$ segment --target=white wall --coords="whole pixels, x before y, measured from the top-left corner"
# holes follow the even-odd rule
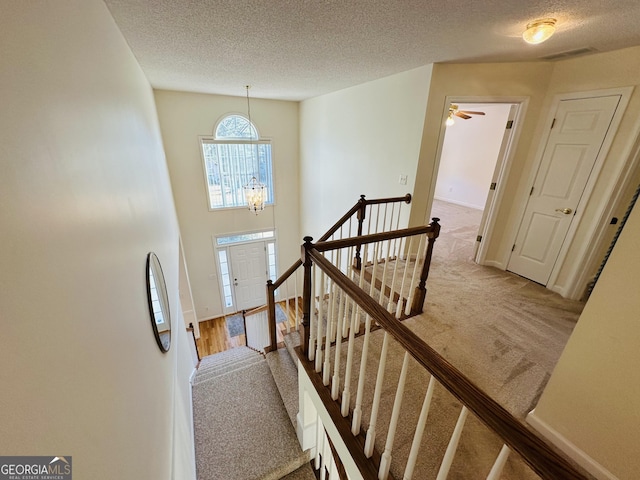
[[[304,101],[300,108],[300,137],[301,151],[300,180],[301,228],[303,235],[311,235],[316,238],[330,227],[364,194],[369,198],[401,196],[413,191],[422,129],[432,66],[420,68]],[[408,175],[407,185],[401,185],[398,181],[401,174]]]
[[[475,104],[458,104],[459,110],[482,111],[485,115],[473,115],[471,119],[464,119],[454,116],[455,123],[446,129],[440,161],[435,192],[435,198],[453,203],[478,209],[484,209],[487,196],[505,131],[506,124],[510,109],[510,104]]]
[[[178,306],[178,229],[151,88],[101,0],[73,0],[54,2],[44,1],[5,2],[0,20],[0,170],[0,228],[2,239],[0,254],[0,301],[3,329],[0,338],[0,426],[0,452],[4,455],[72,455],[75,478],[107,479],[120,478],[152,479],[195,478],[190,419],[188,373],[192,368]],[[148,251],[157,252],[166,276],[174,328],[174,343],[167,355],[160,352],[153,337],[146,297],[145,262]]]
[[[640,478],[640,459],[637,454],[640,441],[640,371],[637,366],[640,361],[640,326],[638,314],[640,310],[640,297],[638,293],[640,270],[640,252],[637,247],[640,236],[640,208],[636,205],[560,359],[533,415],[539,429],[541,423],[545,434],[555,433],[565,449],[571,443],[621,480]]]
[[[269,229],[276,227],[278,272],[283,273],[299,256],[299,247],[302,242],[299,231],[298,182],[299,137],[298,132],[298,103],[251,98],[251,115],[261,137],[271,139],[276,199],[276,207],[268,207],[256,217],[245,208],[209,211],[203,165],[198,136],[211,136],[218,121],[230,113],[247,114],[247,98],[168,91],[156,91],[155,96],[179,222],[192,292],[198,320],[210,319],[223,313],[214,248],[214,237],[218,235]],[[244,87],[239,84],[239,95],[243,93]]]

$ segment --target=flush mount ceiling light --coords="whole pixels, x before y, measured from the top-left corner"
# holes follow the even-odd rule
[[[546,18],[537,20],[527,24],[526,30],[523,32],[522,36],[525,41],[530,44],[538,44],[543,42],[550,38],[555,32],[556,19],[552,18]]]

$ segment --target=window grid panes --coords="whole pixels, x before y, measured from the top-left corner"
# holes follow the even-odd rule
[[[238,115],[230,115],[221,121],[218,125],[215,139],[201,139],[202,150],[206,173],[210,208],[215,209],[220,208],[241,207],[246,205],[243,187],[254,177],[260,182],[265,184],[267,193],[266,204],[273,204],[273,181],[271,147],[270,142],[258,140],[256,128],[244,118]]]
[[[258,240],[272,238],[274,237],[274,230],[266,231],[234,235],[217,237],[216,240],[217,245],[224,245]]]
[[[226,249],[218,250],[219,261],[222,278],[223,296],[224,296],[225,308],[233,307],[233,299],[231,287],[229,267],[227,257],[227,253]]]
[[[273,281],[277,280],[276,273],[276,263],[275,246],[275,242],[268,242],[267,245],[268,262],[269,274],[269,278]]]

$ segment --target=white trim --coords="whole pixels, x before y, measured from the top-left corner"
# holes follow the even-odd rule
[[[573,94],[563,96],[562,100],[599,97],[606,96],[620,95],[620,99],[617,107],[597,158],[588,180],[572,221],[553,268],[546,287],[564,296],[569,288],[575,289],[576,276],[581,262],[576,262],[570,266],[565,285],[557,285],[558,276],[565,263],[568,252],[573,245],[576,233],[584,215],[584,211],[591,198],[601,172],[629,101],[633,87],[628,87]],[[589,259],[585,257],[588,248],[602,228],[597,222],[602,216],[606,206],[606,202],[598,206],[598,213],[587,220],[588,234],[577,240],[578,245],[578,258],[583,259],[588,263]],[[603,199],[609,199],[613,194],[613,185],[604,192]],[[554,114],[558,106],[552,110]],[[619,176],[619,169],[615,176]]]
[[[543,420],[536,416],[535,409],[526,416],[526,422],[531,426],[546,439],[572,459],[579,465],[599,480],[620,480],[616,476],[569,440]]]
[[[328,436],[331,440],[338,455],[342,462],[349,479],[354,480],[363,480],[363,477],[349,450],[343,440],[336,426],[302,365],[298,364],[299,407],[300,409],[297,422],[298,426],[298,438],[303,437],[302,449],[314,452],[316,447],[316,441],[315,436],[311,433],[316,431],[317,418],[320,419]]]
[[[502,270],[506,270],[506,264],[503,263],[497,260],[490,260],[488,261],[483,261],[482,265],[494,267]]]
[[[589,276],[591,263],[591,259],[598,253],[599,248],[607,233],[611,218],[613,217],[615,210],[619,208],[622,200],[622,196],[629,186],[640,164],[640,117],[635,128],[634,140],[625,151],[623,158],[627,159],[617,173],[616,180],[612,184],[612,194],[607,203],[601,210],[601,214],[595,224],[600,227],[596,230],[585,250],[584,258],[588,261],[581,262],[574,270],[574,280],[573,285],[566,288],[566,297],[573,299],[578,299],[583,295],[586,285],[592,280]]]
[[[503,199],[503,195],[519,139],[530,97],[522,96],[446,96],[444,101],[438,137],[438,142],[428,198],[425,222],[429,224],[429,217],[432,207],[443,148],[446,127],[445,122],[448,115],[448,111],[450,103],[463,104],[493,104],[512,104],[517,106],[517,112],[514,119],[514,126],[509,135],[508,145],[502,154],[502,158],[498,158],[496,165],[498,170],[497,181],[497,188],[489,206],[485,205],[482,209],[487,209],[483,238],[476,255],[477,262],[483,265],[493,266],[505,270],[506,263],[504,259],[496,261],[487,261],[486,257],[496,221],[498,210]]]
[[[515,97],[521,100],[512,102],[516,109],[513,118],[513,126],[509,133],[505,133],[506,141],[504,151],[501,151],[497,160],[496,167],[498,173],[496,177],[496,189],[488,206],[484,220],[484,225],[482,230],[479,234],[483,239],[479,246],[476,256],[477,263],[484,265],[490,265],[486,260],[499,209],[503,200],[503,196],[515,154],[517,144],[519,140],[523,124],[529,101],[528,97]],[[506,269],[506,263],[497,261],[492,261],[492,263],[504,264],[504,267],[498,267],[504,270]]]

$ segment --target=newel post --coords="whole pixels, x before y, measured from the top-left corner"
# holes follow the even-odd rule
[[[365,195],[361,195],[359,201],[360,207],[357,212],[358,228],[357,232],[357,236],[362,236],[363,230],[363,225],[366,215],[366,208],[367,204],[365,199]],[[362,262],[360,254],[361,250],[361,245],[357,244],[355,251],[355,256],[353,262],[353,268],[360,270]]]
[[[411,315],[415,315],[422,313],[425,299],[426,299],[426,281],[428,277],[432,256],[434,242],[438,238],[440,230],[439,218],[433,217],[430,225],[433,229],[433,231],[427,234],[428,238],[428,243],[419,283],[416,287],[416,289],[411,307]]]
[[[275,289],[272,280],[268,279],[266,287],[267,291],[268,323],[268,327],[270,336],[270,344],[266,353],[277,350],[277,340],[275,302]]]
[[[301,349],[306,358],[308,358],[310,345],[310,330],[312,289],[312,261],[309,254],[310,249],[313,248],[312,237],[307,236],[303,238],[304,242],[301,248],[301,259],[303,263],[303,298],[302,302],[303,316],[301,326],[300,324]]]

